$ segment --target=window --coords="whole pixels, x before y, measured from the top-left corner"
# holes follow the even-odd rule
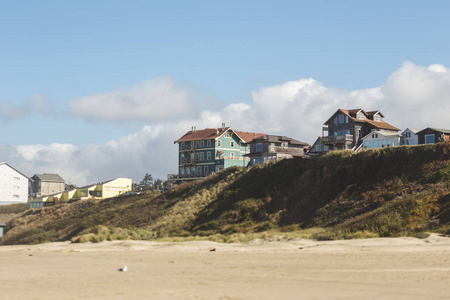
[[[217,147],[221,147],[221,140],[217,140]]]
[[[185,173],[186,171],[186,175],[189,176],[190,174],[190,169],[191,168],[187,167]]]
[[[343,124],[344,122],[344,115],[340,114],[342,115],[339,115],[339,124]]]
[[[14,180],[20,180],[20,177],[13,177]]]
[[[89,191],[89,195],[96,197],[102,197],[102,191]]]
[[[207,143],[207,147],[211,147],[211,140],[208,140]]]
[[[230,158],[234,159],[232,158],[234,158],[234,153],[232,151],[230,154]]]
[[[201,141],[200,143],[200,147],[202,147],[203,149],[204,145],[204,141]]]
[[[196,161],[199,161],[200,159],[200,153],[197,152],[196,155]]]
[[[259,152],[257,151],[262,151],[262,143],[257,143],[256,146],[256,151]]]
[[[274,152],[275,150],[275,143],[271,143],[270,146],[270,151]]]
[[[196,174],[197,173],[196,175],[199,176],[201,176],[201,168],[199,165],[197,168]]]
[[[323,145],[319,144],[316,146],[316,150],[318,151],[322,151],[322,146]]]
[[[203,161],[204,159],[204,152],[200,153],[200,160]]]
[[[234,148],[234,144],[235,145],[233,140],[232,142],[231,140],[230,144],[231,148]]]
[[[435,135],[433,134],[428,134],[426,135],[425,136],[425,144],[431,144],[435,143]]]
[[[204,175],[207,175],[208,173],[208,166],[204,166]]]
[[[211,160],[211,152],[208,151],[207,154],[207,159],[208,161]]]
[[[14,193],[13,198],[20,198],[20,196],[16,194],[15,195]]]
[[[334,117],[334,124],[337,124],[337,117]]]
[[[232,131],[229,131],[225,133],[225,137],[230,138],[232,137]]]
[[[20,189],[20,186],[14,185],[16,186],[13,186],[14,189]]]
[[[348,123],[349,119],[348,116],[345,116],[345,123]]]

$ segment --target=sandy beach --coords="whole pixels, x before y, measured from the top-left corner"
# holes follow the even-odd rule
[[[118,241],[95,244],[71,244],[67,242],[24,246],[0,246],[0,299],[229,299],[448,299],[450,294],[450,239],[433,234],[427,239],[408,238],[351,240],[341,241],[287,240],[263,241],[259,240],[243,244],[221,244],[203,241],[176,243],[133,241]],[[117,270],[125,265],[129,268],[126,273]]]

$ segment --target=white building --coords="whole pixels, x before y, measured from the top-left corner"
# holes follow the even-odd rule
[[[387,131],[372,131],[371,133],[367,135],[362,138],[363,144],[363,148],[366,149],[371,149],[387,147],[399,146],[400,144],[400,140],[401,134],[397,132]]]
[[[408,128],[402,132],[402,136],[400,140],[400,145],[418,145],[418,138],[417,133],[420,131],[417,129]]]
[[[6,163],[0,163],[0,205],[4,205],[20,203],[25,203],[28,201],[29,187],[30,178]]]

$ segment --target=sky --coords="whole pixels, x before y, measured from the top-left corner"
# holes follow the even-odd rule
[[[16,1],[2,0],[0,6],[0,161],[8,163],[30,177],[39,173],[58,173],[69,183],[79,186],[124,176],[138,182],[148,173],[164,180],[168,174],[177,173],[177,145],[172,143],[195,125],[198,129],[219,127],[223,122],[237,130],[285,135],[312,144],[321,133],[321,125],[339,108],[350,109],[381,110],[387,122],[399,128],[450,128],[450,17],[450,1],[224,1]]]

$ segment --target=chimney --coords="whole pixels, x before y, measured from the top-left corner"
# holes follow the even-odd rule
[[[225,128],[225,123],[222,123],[222,130],[226,129]]]
[[[218,135],[219,131],[216,127],[215,130],[215,134]]]

